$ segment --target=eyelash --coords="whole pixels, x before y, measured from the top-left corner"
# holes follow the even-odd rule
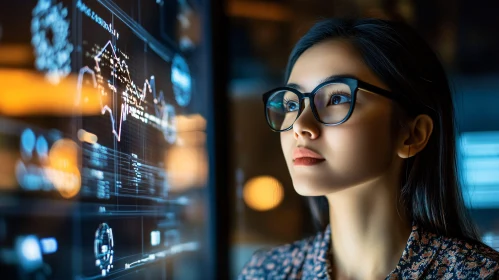
[[[339,95],[347,97],[351,97],[351,94],[346,93],[340,90],[336,90],[336,91],[331,92],[329,97],[333,96],[334,95]]]
[[[351,96],[351,94],[346,93],[339,90],[335,91],[334,91],[329,94],[329,98],[330,98],[334,95],[339,95],[350,98]],[[292,100],[285,98],[283,100],[283,104],[287,105],[291,100],[292,102]],[[295,101],[293,102],[297,102],[299,101]]]

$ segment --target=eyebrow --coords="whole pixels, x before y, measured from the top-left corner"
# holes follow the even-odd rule
[[[317,84],[318,85],[322,84],[323,83],[328,82],[337,78],[344,77],[348,77],[358,79],[357,77],[353,75],[343,74],[341,75],[332,75],[319,81]],[[299,85],[295,83],[289,83],[285,86],[290,87],[298,90],[302,90],[302,87]]]

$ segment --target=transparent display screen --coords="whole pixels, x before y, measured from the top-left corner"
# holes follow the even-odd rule
[[[0,4],[0,233],[0,271],[5,279],[188,279],[200,277],[205,254],[206,220],[206,187],[208,172],[206,137],[207,93],[204,89],[206,73],[202,60],[205,50],[200,22],[204,11],[200,3],[183,1],[129,0],[125,1],[55,0],[33,0],[24,2],[4,1]]]

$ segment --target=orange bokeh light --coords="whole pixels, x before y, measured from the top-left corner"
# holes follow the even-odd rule
[[[274,208],[278,206],[282,201],[284,197],[284,192],[282,184],[276,179],[270,176],[260,176],[252,179],[247,182],[244,187],[243,192],[243,199],[248,206],[253,209],[260,211],[266,211]]]
[[[80,94],[78,91],[78,77],[75,73],[63,79],[57,84],[53,84],[46,80],[44,75],[38,72],[18,69],[4,69],[0,68],[0,114],[11,116],[40,115],[96,115],[101,114],[101,104],[107,102],[108,97],[100,95],[92,83],[83,83]],[[75,100],[78,98],[82,100]]]
[[[64,198],[71,198],[75,196],[79,193],[81,186],[81,177],[78,165],[78,145],[73,141],[69,139],[60,139],[53,144],[49,153],[49,161],[48,166],[44,168],[46,176],[47,176],[54,186]]]

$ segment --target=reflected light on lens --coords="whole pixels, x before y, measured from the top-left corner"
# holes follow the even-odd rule
[[[243,199],[248,206],[253,209],[259,211],[266,211],[274,208],[278,206],[282,201],[284,197],[284,192],[282,184],[276,179],[270,176],[259,176],[261,177],[256,177],[248,181],[245,185],[243,191]]]

